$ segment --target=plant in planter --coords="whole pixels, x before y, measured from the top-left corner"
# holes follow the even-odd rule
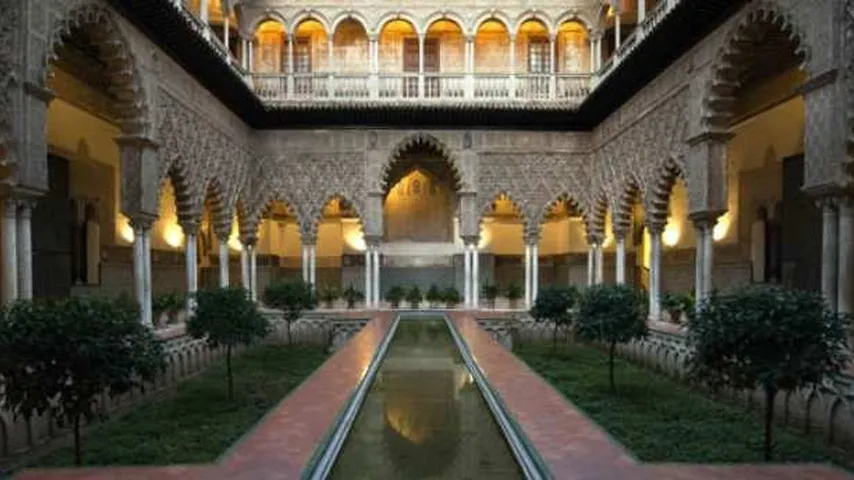
[[[458,290],[452,286],[448,286],[442,293],[442,297],[448,308],[454,308],[462,301],[461,296]]]
[[[350,283],[343,293],[343,297],[346,301],[347,309],[351,309],[355,308],[356,303],[363,300],[364,296],[362,292],[354,288]]]
[[[588,288],[580,298],[576,328],[577,335],[585,340],[601,342],[608,346],[609,360],[609,383],[612,391],[615,387],[614,376],[614,361],[616,345],[644,337],[647,332],[645,303],[641,294],[633,288],[626,285],[595,285]]]
[[[320,291],[320,298],[324,303],[326,308],[333,309],[335,300],[337,300],[339,296],[337,288],[330,286],[325,286]]]
[[[401,303],[405,299],[406,293],[402,287],[395,285],[386,293],[386,301],[388,301],[391,307],[395,309],[399,308]]]
[[[498,296],[499,292],[497,286],[491,284],[485,283],[481,288],[481,294],[482,298],[486,301],[488,307],[494,310],[495,306],[495,301]]]
[[[176,292],[167,293],[155,296],[152,300],[152,305],[153,315],[157,326],[172,325],[178,323],[178,315],[185,307],[185,296]]]
[[[406,301],[410,303],[410,308],[414,309],[418,308],[422,300],[422,295],[418,286],[412,286],[406,295]]]
[[[688,295],[666,292],[662,295],[661,305],[664,310],[667,311],[671,322],[680,325],[683,313],[690,314],[694,308],[694,302],[692,297]]]
[[[777,285],[759,284],[739,289],[729,294],[713,296],[701,303],[699,310],[689,321],[688,339],[692,354],[690,365],[695,378],[713,388],[725,387],[750,391],[760,388],[765,398],[765,431],[764,454],[766,462],[771,459],[773,445],[772,432],[775,398],[779,392],[792,392],[818,384],[825,378],[841,371],[848,360],[843,317],[834,313],[819,294],[789,289]]]
[[[506,294],[509,301],[510,307],[511,309],[515,309],[517,305],[518,300],[522,297],[523,291],[521,287],[517,283],[513,282],[508,286]]]
[[[286,323],[288,344],[290,345],[291,341],[291,325],[294,321],[298,320],[304,310],[310,310],[316,308],[316,297],[310,284],[300,280],[286,280],[284,281],[277,281],[267,287],[264,292],[264,302],[272,308],[279,309],[283,311]]]
[[[112,300],[94,297],[74,296],[56,301],[19,301],[6,309],[0,310],[0,375],[3,379],[4,394],[0,406],[26,419],[49,412],[61,427],[70,424],[73,432],[75,464],[82,464],[81,429],[83,422],[97,419],[105,391],[112,398],[150,383],[166,366],[163,345],[152,329],[140,322],[138,305],[120,298]]]
[[[431,284],[426,294],[426,299],[429,304],[429,308],[437,308],[439,303],[442,302],[443,298],[442,293],[439,289],[436,284]]]
[[[231,364],[233,349],[239,345],[249,345],[267,336],[271,329],[269,320],[258,311],[256,303],[252,301],[247,290],[237,287],[198,291],[195,298],[197,302],[193,314],[187,322],[187,333],[195,338],[204,338],[211,348],[225,347],[226,353],[225,357],[229,399],[233,399],[233,378]]]
[[[553,323],[553,346],[557,346],[557,334],[559,327],[571,325],[573,318],[572,311],[577,301],[578,293],[575,287],[567,287],[549,286],[540,291],[536,301],[530,311],[531,316],[538,322]]]

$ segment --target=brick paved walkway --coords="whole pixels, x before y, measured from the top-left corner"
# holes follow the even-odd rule
[[[676,464],[640,464],[622,447],[566,400],[560,394],[513,355],[494,341],[489,334],[479,327],[470,313],[454,312],[451,317],[489,381],[557,478],[569,480],[662,480],[854,480],[854,476],[828,466],[816,465],[781,466],[777,465],[701,466]],[[390,327],[394,316],[391,312],[372,313],[373,320],[341,350],[330,359],[301,386],[274,409],[216,464],[193,466],[70,469],[64,470],[31,470],[17,476],[15,480],[82,479],[104,480],[109,479],[134,480],[161,479],[215,480],[222,479],[297,479],[343,405],[364,374],[377,348]]]

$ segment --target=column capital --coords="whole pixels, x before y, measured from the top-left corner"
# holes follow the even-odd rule
[[[198,232],[200,224],[199,220],[195,218],[191,219],[187,219],[179,221],[179,224],[183,231],[185,235],[196,235]]]
[[[589,246],[596,246],[601,247],[603,243],[604,237],[603,235],[596,233],[592,234],[589,234],[585,237]]]
[[[727,143],[736,135],[728,131],[720,130],[708,130],[702,132],[687,139],[687,145],[692,146],[705,142],[720,143]]]
[[[476,235],[466,235],[468,236],[463,236],[460,238],[464,241],[463,242],[466,247],[471,246],[472,246],[476,249],[478,249],[479,241],[480,241],[480,237]]]
[[[366,235],[364,238],[367,247],[372,248],[378,248],[382,242],[382,237],[374,235]]]
[[[525,233],[524,237],[524,241],[526,245],[530,246],[534,246],[538,244],[540,239],[540,231],[530,232]]]
[[[658,221],[649,221],[645,223],[646,228],[649,230],[650,234],[661,234],[665,230],[666,226],[666,222]]]
[[[469,43],[474,43],[474,42],[476,38],[476,34],[466,34],[465,37],[465,41]]]
[[[145,215],[137,215],[129,218],[129,223],[134,232],[145,231],[150,230],[156,220],[156,217]]]
[[[719,217],[726,213],[725,211],[699,211],[689,213],[689,218],[696,228],[701,229],[714,227],[717,223]]]
[[[822,210],[829,209],[834,212],[838,208],[841,198],[834,196],[828,195],[826,196],[818,197],[815,201],[816,207]]]

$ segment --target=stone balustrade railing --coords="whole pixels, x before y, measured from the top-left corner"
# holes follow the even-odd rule
[[[255,91],[263,101],[274,105],[283,106],[308,102],[318,104],[339,102],[372,104],[377,103],[399,104],[403,102],[435,103],[469,103],[476,104],[486,102],[517,103],[521,106],[550,106],[572,108],[578,105],[589,93],[590,74],[560,74],[514,75],[510,74],[404,73],[361,74],[351,73],[283,73],[279,74],[252,74],[252,81]]]
[[[850,370],[833,378],[829,378],[814,388],[788,393],[781,393],[776,400],[775,413],[779,422],[807,432],[821,433],[828,444],[839,446],[854,452],[854,371]],[[655,322],[650,328],[646,339],[617,347],[620,354],[647,367],[680,379],[687,378],[690,349],[687,344],[684,330],[680,326]],[[512,343],[552,342],[553,324],[537,323],[529,319],[515,322]],[[761,408],[764,403],[763,393],[759,391],[751,392],[730,392],[733,399]],[[562,342],[571,334],[566,328],[558,331],[558,341]],[[508,343],[496,337],[503,345]]]

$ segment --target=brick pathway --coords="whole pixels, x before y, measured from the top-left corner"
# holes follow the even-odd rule
[[[451,317],[489,381],[554,474],[556,479],[577,480],[661,480],[854,480],[853,476],[828,466],[818,465],[783,466],[777,465],[702,466],[675,464],[640,464],[629,453],[522,362],[492,339],[490,335],[478,326],[471,312],[453,312]],[[140,480],[297,479],[346,401],[362,377],[378,346],[391,325],[394,312],[372,312],[373,320],[343,348],[272,411],[216,464],[193,466],[70,469],[64,470],[30,470],[17,476],[15,480],[103,479]],[[349,314],[364,317],[367,312],[353,312]]]

